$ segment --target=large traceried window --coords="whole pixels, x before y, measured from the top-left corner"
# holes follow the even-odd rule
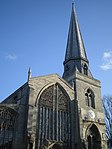
[[[45,139],[50,141],[54,140],[56,141],[63,142],[66,144],[66,148],[70,148],[70,125],[69,104],[69,100],[67,94],[63,90],[59,84],[54,84],[56,85],[53,85],[44,90],[45,91],[41,94],[38,105],[38,133],[37,131],[38,139],[38,148],[40,148],[42,147],[42,143]]]
[[[95,109],[95,97],[93,91],[91,89],[87,89],[86,93],[85,94],[85,99],[86,105]]]
[[[14,132],[14,127],[17,114],[17,112],[10,108],[4,106],[0,106],[0,149],[6,149],[4,148],[8,149],[12,149],[13,138]]]

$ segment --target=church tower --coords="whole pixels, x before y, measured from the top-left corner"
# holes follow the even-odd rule
[[[76,14],[74,3],[72,3],[72,8],[70,24],[68,38],[64,63],[64,70],[63,77],[73,88],[74,86],[75,102],[75,108],[77,109],[77,113],[79,113],[75,115],[76,126],[75,131],[76,135],[75,142],[75,148],[78,149],[86,148],[89,149],[107,149],[106,143],[105,132],[105,127],[104,116],[102,108],[102,101],[100,89],[101,89],[100,82],[99,80],[93,78],[89,68],[89,62],[86,53],[81,33]]]

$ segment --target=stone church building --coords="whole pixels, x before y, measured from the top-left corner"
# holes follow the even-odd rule
[[[0,149],[107,149],[105,133],[105,127],[104,116],[102,108],[101,88],[100,81],[94,78],[89,68],[89,61],[87,57],[76,14],[74,4],[73,2],[69,30],[66,51],[64,63],[64,72],[62,78],[57,74],[53,74],[44,76],[34,77],[31,76],[31,71],[29,68],[28,77],[28,81],[3,101],[0,105]]]

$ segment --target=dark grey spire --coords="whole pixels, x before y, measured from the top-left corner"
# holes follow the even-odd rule
[[[78,23],[78,22],[75,10],[74,4],[72,1],[72,10],[70,24],[69,32],[68,37],[66,52],[65,58],[65,62],[70,59],[73,58],[71,59],[75,58],[74,59],[78,58],[82,58],[86,60],[87,62],[87,58],[84,46],[83,41],[80,30]]]
[[[72,10],[70,23],[69,30],[68,38],[67,43],[65,58],[64,65],[64,71],[63,78],[66,80],[68,80],[69,76],[70,78],[71,76],[75,71],[75,67],[77,67],[78,71],[83,74],[88,75],[88,67],[89,63],[87,57],[85,49],[83,42],[82,36],[80,30],[79,23],[78,25],[78,20],[76,14],[74,3],[74,1],[72,1]]]

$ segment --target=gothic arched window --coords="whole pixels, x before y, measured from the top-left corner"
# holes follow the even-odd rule
[[[87,89],[86,93],[85,94],[85,101],[86,105],[95,109],[95,103],[94,94],[92,90],[91,89]]]
[[[8,148],[12,148],[12,144],[14,135],[15,127],[15,122],[17,114],[18,113],[14,110],[6,106],[2,106],[1,104],[0,108],[0,148],[2,147],[2,146],[7,148],[7,146],[8,144]],[[3,141],[1,141],[1,140],[5,140]]]
[[[84,74],[87,75],[88,75],[88,67],[85,63],[83,68],[84,70]]]
[[[66,92],[62,88],[59,84],[55,84],[51,86],[44,90],[40,97],[38,107],[38,133],[37,131],[38,139],[38,147],[42,147],[43,143],[43,140],[49,140],[62,141],[66,143],[66,145],[69,145],[70,133],[70,124],[69,103],[69,99]]]

